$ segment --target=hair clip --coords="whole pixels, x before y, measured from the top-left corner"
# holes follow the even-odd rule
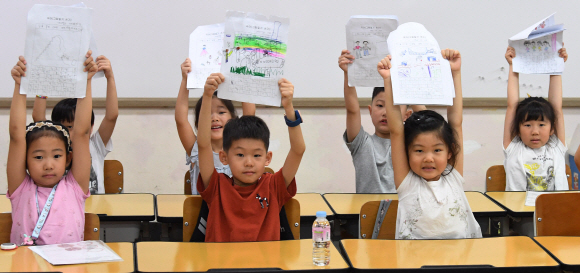
[[[56,125],[51,122],[45,121],[41,121],[31,125],[30,125],[26,128],[26,132],[27,134],[37,128],[48,127],[52,127],[63,134],[67,140],[67,143],[70,151],[71,148],[71,142],[69,134],[67,130],[60,125]]]

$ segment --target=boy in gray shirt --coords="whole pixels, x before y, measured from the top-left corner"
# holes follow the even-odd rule
[[[372,96],[372,103],[368,106],[372,122],[375,128],[375,132],[372,136],[364,130],[361,124],[361,118],[359,102],[355,87],[348,86],[348,64],[353,62],[355,59],[348,50],[343,50],[339,59],[339,66],[344,72],[344,95],[347,114],[346,129],[343,138],[352,155],[356,176],[356,193],[396,193],[394,182],[391,152],[390,132],[386,116],[384,87],[375,87]],[[403,104],[401,108],[403,120],[411,115],[413,111],[419,111],[427,109],[423,105],[413,106],[413,110],[408,110]]]

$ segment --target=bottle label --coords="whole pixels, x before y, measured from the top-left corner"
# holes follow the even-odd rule
[[[330,226],[325,226],[327,227],[313,227],[312,231],[312,235],[313,241],[318,242],[325,242],[330,241]]]

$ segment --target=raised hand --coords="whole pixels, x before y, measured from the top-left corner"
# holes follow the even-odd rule
[[[379,73],[383,78],[383,79],[390,78],[391,76],[390,68],[392,67],[390,60],[391,60],[391,55],[388,55],[380,61],[377,65],[377,69]]]
[[[216,89],[217,91],[219,84],[223,83],[225,79],[225,78],[221,73],[212,73],[207,79],[204,88],[204,95],[207,96],[212,96]],[[183,64],[182,67],[183,69]]]
[[[445,49],[441,51],[443,58],[449,60],[451,71],[460,71],[461,67],[461,56],[459,51],[458,50],[450,49]]]
[[[355,58],[354,56],[350,55],[350,51],[346,50],[342,50],[341,54],[338,60],[339,67],[345,72],[348,72],[348,64],[353,63],[353,61]]]
[[[26,69],[26,61],[24,57],[23,56],[19,56],[19,60],[16,65],[12,68],[11,73],[12,76],[16,84],[19,85],[21,84],[21,77],[23,76],[27,76],[25,75]]]

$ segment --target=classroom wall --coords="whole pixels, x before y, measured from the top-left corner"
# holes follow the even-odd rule
[[[183,193],[183,175],[188,168],[185,164],[185,154],[178,137],[174,119],[174,110],[169,108],[160,109],[125,109],[121,108],[113,137],[114,149],[106,159],[118,159],[124,164],[125,193]],[[301,109],[304,121],[302,127],[307,149],[296,177],[298,192],[355,192],[355,174],[350,155],[342,140],[342,135],[345,129],[345,110],[341,108]],[[505,109],[487,108],[466,108],[464,112],[465,190],[485,191],[485,172],[490,165],[503,164],[502,137]],[[283,110],[274,108],[258,108],[256,113],[266,121],[271,131],[271,149],[274,155],[271,166],[276,170],[282,166],[289,147],[287,128],[283,119]],[[580,108],[565,108],[567,144],[580,119]],[[6,131],[0,135],[0,165],[5,171],[8,148],[9,136]],[[372,132],[372,124],[366,108],[361,108],[363,125],[367,131]],[[0,123],[7,129],[9,109],[0,109]],[[6,174],[3,170],[0,174],[0,194],[7,191]],[[95,109],[97,127],[104,116],[104,109]],[[193,110],[190,110],[190,119],[193,123]],[[444,115],[444,109],[435,109]],[[50,115],[50,108],[46,115]]]

